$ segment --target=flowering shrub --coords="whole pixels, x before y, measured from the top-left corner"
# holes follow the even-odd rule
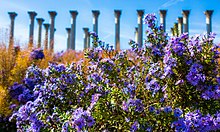
[[[219,56],[218,46],[213,45],[214,33],[207,36],[197,36],[190,38],[186,32],[178,37],[169,37],[163,30],[162,25],[156,26],[156,16],[152,14],[147,14],[144,19],[149,28],[146,32],[147,36],[146,43],[143,48],[139,48],[137,43],[130,41],[131,49],[123,51],[116,51],[110,46],[99,40],[97,34],[91,32],[94,47],[85,51],[85,58],[79,61],[66,65],[62,64],[50,63],[46,69],[42,69],[35,65],[28,68],[22,83],[16,83],[11,87],[9,92],[19,103],[9,121],[16,121],[17,129],[21,131],[60,131],[64,132],[73,131],[129,131],[133,132],[138,131],[214,131],[220,129],[219,117],[220,103],[220,89],[219,66],[217,60]]]

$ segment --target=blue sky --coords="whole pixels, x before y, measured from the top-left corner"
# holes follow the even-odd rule
[[[217,33],[217,37],[216,42],[220,40],[220,0],[152,0],[61,0],[0,0],[0,23],[1,35],[4,30],[9,27],[10,21],[9,17],[7,12],[15,11],[18,15],[15,21],[15,38],[20,44],[24,44],[28,42],[29,30],[29,17],[26,11],[35,11],[39,14],[35,18],[45,18],[45,23],[49,23],[49,18],[48,11],[53,10],[57,11],[58,15],[56,16],[55,27],[57,30],[55,33],[55,51],[66,50],[66,44],[67,34],[65,28],[70,27],[71,21],[69,10],[77,10],[79,13],[77,17],[76,24],[77,27],[76,32],[76,50],[83,50],[83,32],[82,28],[87,27],[92,31],[92,15],[91,10],[100,10],[99,23],[99,37],[107,43],[114,44],[115,27],[114,20],[114,9],[122,9],[121,22],[121,49],[125,49],[129,48],[128,43],[129,39],[134,39],[134,29],[137,25],[137,16],[136,9],[144,9],[145,13],[155,13],[158,17],[159,21],[159,9],[167,9],[167,23],[166,28],[167,32],[170,32],[170,28],[179,16],[183,16],[181,13],[182,9],[190,9],[191,11],[189,18],[190,23],[189,28],[190,35],[198,34],[206,32],[206,28],[204,11],[208,9],[213,9],[214,11],[212,21],[213,32]],[[35,26],[34,41],[37,42],[37,32],[38,26],[35,20]],[[43,31],[42,38],[44,38],[44,29]]]

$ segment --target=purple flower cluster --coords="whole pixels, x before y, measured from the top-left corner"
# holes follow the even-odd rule
[[[216,131],[220,129],[220,113],[217,112],[217,113],[212,116],[213,115],[208,114],[203,116],[199,110],[198,110],[194,112],[189,112],[185,114],[186,115],[182,118],[177,119],[179,120],[173,122],[171,126],[173,129],[174,127],[176,131],[182,131],[186,132],[193,131]]]
[[[186,49],[186,48],[183,41],[182,40],[184,33],[182,36],[178,37],[172,38],[169,44],[168,44],[175,54],[180,55],[178,56],[182,56]]]
[[[189,81],[191,85],[195,86],[199,84],[200,82],[204,82],[205,80],[205,75],[202,73],[203,67],[201,64],[195,63],[190,67],[190,70],[188,74],[186,76],[187,80]]]
[[[201,95],[202,98],[206,100],[215,99],[216,100],[220,99],[220,90],[219,85],[214,85],[216,86],[203,86],[203,90],[202,88],[203,92]]]
[[[32,50],[32,52],[30,54],[30,59],[37,60],[43,59],[45,57],[42,49],[36,49]]]
[[[139,112],[139,113],[143,112],[144,108],[144,105],[142,104],[142,100],[138,99],[129,99],[127,102],[123,101],[122,106],[122,108],[123,110],[128,112],[129,111],[134,110],[135,112]]]
[[[144,24],[147,24],[149,28],[153,28],[155,26],[156,18],[155,14],[148,14],[146,15],[145,15],[144,19],[143,17]]]
[[[161,87],[157,80],[156,79],[152,79],[150,82],[146,82],[146,89],[152,91],[153,95],[158,92],[161,88]]]
[[[79,108],[75,110],[73,114],[73,116],[70,122],[69,121],[70,126],[76,130],[78,131],[76,132],[80,132],[86,127],[91,127],[95,124],[95,120],[94,119],[90,114],[90,112],[86,111],[83,110],[83,108]]]
[[[35,106],[34,102],[30,101],[28,101],[25,105],[21,106],[17,112],[13,114],[10,118],[10,120],[16,119],[17,130],[26,131],[24,130],[31,131],[40,132],[40,131],[43,126],[44,125],[42,121],[40,121],[37,117],[38,113],[34,113],[35,111]],[[27,120],[29,125],[29,127],[27,128],[23,126],[26,125],[27,125]]]
[[[135,121],[132,125],[130,129],[130,132],[135,132],[139,129],[140,125],[138,122],[139,121]]]
[[[33,94],[31,90],[28,88],[32,88],[33,90],[33,87],[28,87],[28,85],[26,86],[22,84],[14,83],[14,85],[12,85],[9,89],[9,93],[12,98],[18,101],[23,104],[24,104],[30,100],[33,100],[34,98]],[[27,84],[29,84],[28,82]]]

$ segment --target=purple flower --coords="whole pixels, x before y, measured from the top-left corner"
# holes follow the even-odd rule
[[[174,116],[176,117],[180,117],[183,113],[183,112],[180,108],[176,108],[174,111]]]
[[[135,132],[139,129],[140,123],[139,125],[138,121],[135,121],[132,125],[130,129],[131,132]]]
[[[36,49],[32,50],[32,52],[30,54],[30,58],[34,60],[39,60],[44,58],[45,57],[42,49]]]
[[[152,106],[150,106],[149,109],[150,112],[154,112],[155,110],[156,109]]]
[[[190,70],[186,77],[189,82],[194,86],[198,85],[200,82],[204,82],[205,80],[205,75],[201,73],[201,72],[203,68],[203,66],[199,64],[195,63],[190,67]]]
[[[141,100],[139,99],[129,99],[127,102],[123,101],[122,105],[122,109],[127,112],[128,112],[129,108],[130,108],[135,111],[141,113],[144,109],[144,105],[143,105]]]
[[[151,81],[146,84],[146,86],[147,84],[146,89],[152,91],[154,95],[157,91],[161,90],[160,89],[160,86],[158,82],[154,79],[151,80]]]
[[[163,109],[163,110],[165,113],[169,113],[173,111],[172,110],[171,106],[168,106]]]

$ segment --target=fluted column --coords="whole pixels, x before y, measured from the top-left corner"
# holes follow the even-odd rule
[[[50,11],[48,12],[49,14],[51,19],[50,26],[50,40],[49,44],[50,42],[50,48],[49,46],[50,52],[53,52],[54,50],[54,39],[55,25],[55,18],[57,14],[55,11]]]
[[[178,17],[177,22],[178,20],[178,27],[179,35],[183,33],[183,18],[182,17]]]
[[[161,10],[159,11],[160,15],[160,24],[164,25],[163,26],[163,29],[165,33],[166,31],[166,18],[167,10]]]
[[[76,11],[71,10],[70,12],[71,16],[71,28],[70,43],[70,48],[74,50],[75,50],[75,47],[76,43],[75,45],[76,33],[76,18],[78,14],[78,12]]]
[[[45,35],[44,46],[44,50],[48,50],[48,32],[50,25],[51,24],[45,23],[47,24],[43,24],[45,29]]]
[[[37,47],[40,48],[41,48],[41,41],[42,29],[42,25],[44,21],[44,19],[42,18],[38,18],[36,19],[38,23],[38,43]]]
[[[8,12],[11,22],[10,29],[9,43],[9,48],[12,48],[14,45],[14,24],[15,18],[17,15],[17,13],[13,12]]]
[[[66,28],[67,34],[67,50],[70,49],[70,38],[71,28]]]
[[[190,10],[183,10],[182,13],[183,17],[183,21],[184,31],[183,30],[184,33],[188,32],[189,34],[189,18]]]
[[[138,43],[138,27],[135,27],[135,42]]]
[[[27,47],[32,48],[33,46],[34,32],[34,21],[37,14],[36,12],[32,11],[28,11],[28,12],[30,19],[29,33],[29,46]]]
[[[83,28],[84,34],[84,49],[85,49],[89,48],[88,40],[89,32],[89,28]]]
[[[98,18],[100,14],[101,13],[97,10],[92,10],[93,18],[93,30],[97,35],[98,33]]]
[[[143,43],[143,20],[144,10],[137,10],[138,20],[138,41],[139,47],[142,47]]]
[[[115,18],[115,48],[116,50],[120,50],[120,22],[121,10],[114,10]]]
[[[207,34],[210,34],[212,31],[212,18],[213,10],[207,10],[203,13],[206,15],[206,24]]]

